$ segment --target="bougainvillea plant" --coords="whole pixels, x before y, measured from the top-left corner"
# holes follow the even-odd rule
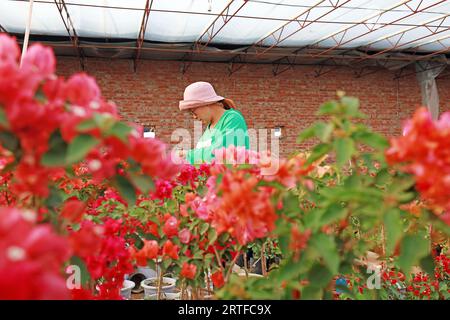
[[[156,269],[160,294],[163,275],[173,275],[183,298],[201,299],[213,295],[217,298],[342,299],[448,299],[448,249],[444,240],[449,236],[450,114],[443,114],[440,120],[434,122],[425,109],[420,109],[406,125],[403,136],[387,140],[353,119],[363,118],[357,99],[338,94],[338,99],[324,104],[319,108],[319,116],[329,116],[329,121],[316,123],[300,134],[299,143],[312,138],[319,142],[310,150],[279,161],[277,174],[267,175],[267,160],[255,152],[232,146],[216,152],[216,161],[207,166],[175,165],[162,142],[155,139],[144,139],[142,126],[121,121],[116,106],[102,97],[94,78],[81,72],[66,79],[54,75],[56,61],[52,50],[37,44],[30,47],[19,67],[19,50],[15,39],[0,34],[0,272],[0,299],[119,299],[124,278],[141,265]],[[272,254],[281,259],[277,268],[262,271],[263,277],[245,279],[249,272],[234,272],[238,259],[249,249],[262,258]],[[74,265],[81,270],[80,284],[68,282]],[[374,275],[379,277],[379,287],[374,290],[368,286]],[[378,257],[376,263],[365,258],[368,253]]]

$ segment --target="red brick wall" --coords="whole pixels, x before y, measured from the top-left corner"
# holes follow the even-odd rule
[[[344,90],[347,94],[359,97],[361,101],[362,111],[369,116],[366,122],[379,132],[389,135],[395,135],[400,133],[401,120],[409,117],[421,102],[420,90],[414,76],[393,80],[394,74],[385,70],[360,78],[355,78],[351,69],[342,68],[318,77],[314,76],[314,67],[299,67],[276,76],[272,76],[272,67],[268,65],[248,65],[229,78],[226,64],[214,63],[193,63],[185,75],[181,73],[181,62],[149,61],[140,61],[135,74],[131,60],[113,60],[88,58],[86,62],[86,71],[96,77],[105,98],[115,101],[125,119],[156,126],[156,136],[169,144],[172,131],[176,128],[183,127],[193,131],[193,123],[189,115],[178,111],[178,101],[182,98],[184,89],[189,83],[200,80],[211,82],[219,94],[234,100],[246,118],[249,127],[260,128],[272,128],[276,126],[283,126],[283,136],[280,147],[282,155],[286,155],[298,148],[295,142],[298,133],[316,119],[315,112],[320,104],[334,97],[336,90]],[[77,58],[58,57],[58,73],[67,76],[80,70]],[[441,109],[450,110],[450,77],[438,80]]]

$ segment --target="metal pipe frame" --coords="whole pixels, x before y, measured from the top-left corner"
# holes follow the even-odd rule
[[[410,44],[416,43],[417,41],[431,37],[450,30],[450,28],[443,28],[438,31],[439,27],[433,30],[426,25],[430,22],[440,21],[441,25],[450,15],[449,13],[443,16],[421,24],[421,25],[397,32],[393,34],[374,41],[366,45],[364,51],[366,55],[355,62],[359,63],[365,60],[378,56],[387,52],[393,51]],[[401,39],[409,32],[410,32],[415,30],[419,28],[423,28],[427,29],[430,33],[424,36],[402,43],[401,44]],[[381,41],[388,41],[391,46],[390,48],[384,49],[373,54],[370,54],[367,52],[375,50],[370,46]],[[446,50],[440,50],[426,56],[429,57],[436,55],[445,51]],[[392,41],[391,38],[398,37],[397,41]],[[417,45],[421,47],[421,44]],[[445,49],[448,50],[449,48]]]
[[[328,0],[333,8],[317,18],[312,20],[307,20],[312,10],[319,7],[319,5],[327,0],[320,0],[306,10],[303,11],[288,22],[284,24],[268,34],[246,49],[246,51],[255,50],[258,56],[266,53],[270,50],[277,46],[282,42],[302,30],[303,30],[314,23],[318,21],[325,16],[335,11],[352,0],[344,0],[340,4],[340,0],[337,0],[335,4],[330,0]],[[297,24],[300,26],[295,31],[290,33],[287,35],[284,34],[287,29],[292,25],[296,25]],[[264,46],[264,42],[270,38],[275,39],[275,43],[268,47]],[[230,60],[230,63],[234,63],[239,55],[239,54]],[[236,69],[232,70],[231,73],[237,72],[238,70],[242,68],[242,64]]]
[[[279,57],[280,55],[269,51],[284,40],[315,22],[352,24],[343,29],[327,36],[310,45],[300,48],[273,61],[274,67],[274,74],[278,74],[294,67],[298,58],[309,58],[322,57],[326,59],[315,63],[317,65],[335,66],[337,61],[349,61],[358,63],[371,59],[378,61],[396,60],[413,62],[432,58],[437,55],[450,52],[450,47],[441,42],[449,36],[435,40],[420,43],[413,47],[407,47],[406,50],[413,53],[406,59],[384,54],[395,50],[450,30],[450,26],[445,25],[446,19],[450,14],[418,25],[399,22],[412,15],[424,11],[449,0],[440,0],[423,8],[423,0],[414,9],[410,5],[411,0],[405,0],[366,18],[359,22],[349,22],[317,21],[324,16],[344,6],[351,0],[322,0],[311,6],[302,6],[306,9],[294,19],[275,19],[264,17],[238,15],[242,7],[253,1],[245,0],[237,9],[231,10],[233,1],[229,2],[219,15],[210,13],[200,13],[171,10],[161,10],[151,9],[152,12],[163,12],[210,15],[216,17],[193,45],[192,50],[174,50],[170,48],[160,49],[151,48],[147,50],[163,52],[183,52],[184,72],[190,64],[195,53],[217,54],[205,50],[214,38],[232,18],[266,19],[284,21],[283,25],[241,52],[236,54],[228,61],[230,75],[244,67],[248,57]],[[68,5],[77,6],[95,7],[144,11],[140,32],[136,44],[137,49],[134,56],[135,69],[142,50],[148,48],[142,48],[152,0],[148,0],[145,8],[118,7],[89,4],[66,3],[62,0],[53,0],[57,6],[71,41],[80,59],[80,65],[84,68],[83,60],[85,56],[77,34],[67,9]],[[347,53],[356,49],[345,50],[341,53],[328,54],[333,50],[342,49],[342,46],[367,34],[388,26],[412,26],[396,33],[372,42],[360,49],[365,49],[364,56],[353,56]],[[380,17],[390,10],[395,10],[403,7],[409,10],[408,14],[388,23],[379,23]],[[405,34],[419,28],[424,28],[429,31],[429,34],[405,43],[399,43]],[[316,19],[308,19],[313,8],[317,7],[326,1],[332,5],[322,6],[332,9]],[[351,39],[346,39],[349,30],[363,24],[368,29],[365,33]],[[371,46],[383,40],[390,42],[392,47],[370,54]],[[421,48],[430,43],[439,43],[442,48],[424,55]],[[319,44],[328,39],[334,39],[336,46],[318,52]],[[277,41],[269,47],[262,47],[263,41],[269,37],[273,37]],[[368,66],[361,66],[359,71],[354,73],[359,77],[367,75]],[[289,34],[287,29],[297,24],[300,26],[295,32]],[[230,50],[221,50],[218,54],[230,55]],[[52,1],[34,0],[38,3],[52,3]],[[390,39],[397,36],[401,38],[396,43]],[[122,46],[113,46],[117,49],[126,48]],[[370,23],[368,22],[375,17],[376,22]],[[318,70],[318,74],[322,75],[322,70]],[[251,52],[251,48],[255,48],[255,52]],[[28,1],[26,0],[13,0],[17,1]]]
[[[195,51],[200,52],[209,45],[214,38],[229,22],[248,2],[248,0],[242,0],[245,2],[230,14],[230,8],[234,1],[235,0],[231,0],[228,4],[206,29],[196,41],[193,46]]]
[[[141,50],[145,38],[145,34],[148,22],[151,9],[153,2],[153,0],[147,0],[145,6],[143,17],[141,23],[140,29],[136,43],[137,51],[136,49],[134,60],[134,70],[136,73],[137,69],[137,63],[140,57]]]
[[[418,74],[419,73],[427,71],[436,69],[442,67],[441,65],[434,66],[426,68],[424,68],[419,65],[419,71],[415,70],[415,71],[404,74],[404,72],[406,69],[406,67],[402,68],[395,74],[394,79],[395,80],[411,76],[414,76]],[[435,78],[440,78],[440,75],[439,75]],[[447,66],[444,70],[448,68]]]
[[[415,9],[410,7],[408,4],[411,1],[404,1],[394,6],[387,9],[376,15],[365,19],[359,23],[355,25],[349,27],[332,34],[324,37],[318,41],[312,44],[298,49],[293,52],[298,53],[305,49],[318,48],[320,43],[328,39],[332,38],[336,43],[336,45],[332,47],[317,53],[311,55],[311,58],[316,58],[325,54],[333,50],[335,50],[350,42],[362,37],[370,33],[381,29],[387,26],[391,26],[398,22],[407,18],[413,15],[424,11],[442,3],[446,1],[444,0],[439,1],[421,9],[420,7],[422,4],[423,0],[422,0]],[[375,28],[376,22],[373,24],[373,28],[368,26],[367,21],[374,18],[378,16],[377,21],[387,12],[393,8],[403,7],[401,6],[406,6],[407,9],[411,11],[408,15],[404,16],[393,21],[387,24]],[[369,30],[364,33],[350,39],[344,40],[346,33],[351,29],[359,25],[363,25]],[[339,41],[336,40],[336,37],[341,34]],[[352,49],[345,52],[348,52],[354,49]],[[276,65],[277,61],[274,62]],[[372,44],[376,42],[372,42]]]
[[[102,5],[89,4],[81,3],[75,3],[71,2],[66,4],[69,8],[70,6],[79,7],[86,7],[108,9],[122,10],[137,11],[146,11],[142,8],[126,7],[122,7]],[[203,16],[212,16],[216,17],[217,15],[213,13],[199,12],[177,10],[157,9],[152,9],[152,12],[156,12],[178,14],[202,15]],[[277,21],[288,22],[292,19],[282,18],[272,18],[259,16],[241,15],[236,14],[235,18],[249,19],[256,20],[264,20]],[[344,25],[355,24],[355,21],[321,21],[321,23],[326,24],[340,24]],[[415,26],[415,24],[407,23],[395,23],[391,25],[397,26],[410,27]],[[48,4],[53,3],[53,1],[47,0],[35,0],[34,3],[39,3]],[[356,7],[352,7],[344,6],[341,8],[352,9],[370,9],[372,8]],[[9,0],[7,1],[22,2],[28,2],[28,0]],[[387,23],[378,22],[377,24],[382,25]],[[305,22],[312,22],[312,20],[305,20]],[[428,27],[435,27],[437,26],[431,25]],[[248,0],[251,3],[255,1]],[[308,8],[308,6],[299,6],[304,7]],[[394,12],[399,10],[391,10]],[[322,6],[325,7],[332,7],[330,6]]]
[[[68,34],[73,46],[77,52],[82,70],[86,67],[84,65],[84,61],[85,55],[82,48],[80,47],[79,38],[75,29],[71,18],[64,0],[53,0],[59,12],[63,22]]]
[[[142,47],[140,51],[166,52],[188,54],[195,54],[197,52],[191,48],[187,49],[164,48],[158,47]],[[89,44],[80,44],[79,48],[94,48],[113,49],[136,50],[138,48],[134,46],[130,46],[107,44],[95,45]],[[420,56],[410,57],[406,55],[401,56],[379,57],[372,59],[374,60],[386,60],[386,59],[394,61],[410,61],[412,62],[422,60]],[[338,54],[328,55],[327,58],[331,59],[347,61],[350,63],[360,58],[347,54],[342,53]],[[222,51],[201,52],[205,54],[219,56],[226,56],[235,54],[235,50],[220,50]],[[311,54],[304,54],[300,55],[296,54],[289,54],[285,57],[291,58],[298,57],[309,58]],[[50,43],[49,46],[56,47],[69,47],[72,45],[61,43]],[[265,53],[264,56],[269,57],[275,57],[281,55],[278,53],[272,52],[274,53]],[[256,52],[243,52],[241,56],[256,56]],[[228,63],[230,61],[223,61]],[[272,62],[268,62],[269,65]]]
[[[219,15],[215,15],[216,17],[207,27],[203,33],[197,39],[192,46],[194,51],[197,53],[201,53],[208,45],[214,38],[229,22],[248,2],[247,0],[244,0],[243,4],[240,6],[230,14],[230,8],[234,2],[234,0],[231,0],[224,8]],[[187,53],[189,54],[184,55],[182,59],[183,62],[182,67],[182,74],[186,73],[192,62],[192,53]]]
[[[330,0],[327,0],[332,4],[332,9],[323,14],[317,18],[312,20],[308,20],[310,13],[321,4],[326,1],[323,0],[318,2],[305,11],[298,15],[290,21],[270,33],[266,36],[259,40],[248,49],[253,49],[260,54],[265,53],[275,47],[279,45],[279,44],[295,34],[303,30],[314,23],[318,22],[322,18],[334,12],[352,0],[342,0],[341,4],[339,0],[337,0],[335,4]],[[284,34],[286,29],[288,29],[291,25],[295,25],[298,24],[299,28],[292,32],[286,35]],[[268,47],[264,46],[265,41],[271,38],[275,39],[275,43]]]

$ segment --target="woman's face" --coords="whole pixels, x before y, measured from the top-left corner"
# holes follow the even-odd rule
[[[199,120],[203,122],[203,123],[207,123],[211,122],[212,118],[211,106],[217,103],[212,103],[214,104],[199,107],[191,109],[190,111],[192,115],[195,120]]]

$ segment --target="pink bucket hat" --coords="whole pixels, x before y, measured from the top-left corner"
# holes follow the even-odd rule
[[[206,105],[223,100],[224,98],[217,95],[213,87],[210,83],[206,82],[195,82],[186,87],[184,94],[184,100],[179,102],[179,106],[180,110],[185,110],[202,106]]]

